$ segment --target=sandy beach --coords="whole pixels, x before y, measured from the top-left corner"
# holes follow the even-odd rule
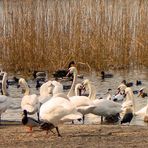
[[[111,125],[102,125],[98,124],[92,125],[60,125],[59,128],[62,137],[57,137],[59,136],[52,134],[54,133],[50,133],[46,136],[46,132],[36,127],[31,133],[27,131],[27,127],[17,124],[19,125],[10,124],[12,125],[1,125],[0,128],[0,147],[3,148],[10,148],[8,147],[15,148],[19,147],[26,148],[32,147],[39,148],[72,148],[70,147],[77,148],[87,148],[85,147],[94,148],[116,148],[114,147],[120,148],[135,147],[139,148],[148,147],[148,128],[144,126],[137,126],[129,125],[131,126]]]

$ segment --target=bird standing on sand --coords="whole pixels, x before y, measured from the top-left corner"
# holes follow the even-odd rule
[[[28,127],[29,127],[29,132],[32,132],[32,127],[36,127],[40,125],[40,123],[36,120],[32,118],[27,116],[27,110],[23,110],[23,113],[22,124]]]

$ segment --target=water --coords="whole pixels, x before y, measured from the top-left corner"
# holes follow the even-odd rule
[[[140,70],[125,71],[111,72],[115,75],[113,76],[115,77],[106,79],[103,82],[100,77],[101,76],[96,76],[96,74],[95,73],[89,74],[85,74],[85,75],[84,79],[89,78],[93,83],[96,87],[97,92],[98,96],[102,97],[106,97],[105,93],[106,93],[108,88],[110,88],[113,90],[113,94],[115,92],[118,86],[123,79],[127,80],[127,82],[134,82],[134,86],[130,88],[134,89],[132,90],[137,90],[142,87],[144,86],[148,88],[148,71],[146,68],[145,70],[139,71]],[[21,88],[17,88],[16,86],[9,86],[8,91],[10,95],[12,101],[11,108],[6,111],[6,112],[2,114],[2,118],[3,120],[7,120],[20,121],[22,117],[22,113],[20,105],[22,96],[24,95],[21,92]],[[136,104],[136,111],[140,109],[146,105],[148,97],[143,98],[139,97],[136,96],[138,95],[133,95],[135,96]],[[86,124],[99,123],[100,123],[100,117],[99,117],[92,115],[87,115],[86,118]],[[138,125],[147,126],[147,122],[146,124],[143,120],[143,117],[137,116],[135,116],[132,121],[131,124],[134,125]],[[31,88],[31,93],[39,94],[39,92],[35,87],[35,81],[30,80],[28,83]],[[142,85],[140,86],[136,86],[135,84],[136,80],[140,80],[142,81]],[[36,118],[36,115],[33,116]],[[83,81],[81,80],[79,79],[79,81]]]

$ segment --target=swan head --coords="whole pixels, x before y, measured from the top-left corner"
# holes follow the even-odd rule
[[[75,89],[75,93],[76,97],[77,95],[81,96],[82,92],[82,90],[85,90],[84,86],[80,83],[79,83],[77,84],[76,84]]]
[[[147,93],[145,93],[145,89],[147,88],[143,87],[139,90],[138,97],[140,97],[140,96],[144,98],[146,95],[147,97]]]
[[[119,85],[117,89],[119,90],[119,92],[123,91],[128,87],[126,85],[122,83],[122,84]]]
[[[77,74],[77,70],[76,67],[72,66],[74,67],[70,67],[68,70],[68,72],[66,76],[69,76],[71,74],[75,74],[76,75]]]
[[[51,130],[56,127],[51,123],[49,122],[45,122],[41,124],[40,129],[44,130],[48,130],[46,131]]]

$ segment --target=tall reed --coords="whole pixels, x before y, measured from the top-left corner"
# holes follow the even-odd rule
[[[0,25],[0,31],[1,35],[0,40],[0,56],[1,60],[0,61],[5,69],[11,71],[16,71],[20,70],[24,71],[43,70],[49,70],[50,72],[66,66],[70,60],[74,60],[78,62],[86,63],[96,70],[108,69],[112,68],[116,69],[133,67],[137,67],[141,65],[148,66],[148,41],[147,43],[148,35],[148,0],[60,0],[62,1],[56,0],[2,0],[1,6],[2,10]]]

